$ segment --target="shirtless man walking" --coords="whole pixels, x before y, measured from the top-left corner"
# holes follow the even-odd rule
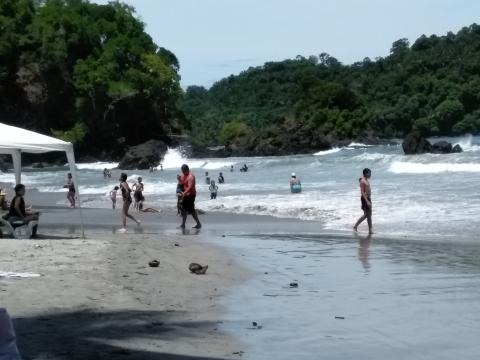
[[[195,207],[196,189],[196,184],[194,175],[186,164],[182,164],[181,170],[183,174],[181,177],[181,183],[183,184],[184,190],[182,194],[182,224],[179,226],[184,229],[188,214],[192,215],[192,216],[196,222],[195,229],[200,229],[202,225],[199,220]]]
[[[371,176],[371,170],[366,167],[363,171],[363,177],[359,179],[360,184],[361,198],[361,207],[364,213],[357,221],[353,228],[355,232],[358,231],[358,227],[366,218],[368,224],[369,230],[369,234],[373,234],[372,225],[372,210],[371,193],[371,189],[370,185],[369,180]]]

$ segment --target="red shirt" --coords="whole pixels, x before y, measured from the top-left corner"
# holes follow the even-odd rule
[[[181,181],[183,185],[184,189],[184,196],[195,196],[196,194],[195,175],[191,172],[190,171],[187,175],[183,174],[181,177]]]

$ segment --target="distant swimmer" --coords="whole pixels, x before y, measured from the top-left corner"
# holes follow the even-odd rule
[[[301,182],[300,178],[297,177],[295,173],[292,173],[289,181],[291,193],[299,193],[302,191]]]
[[[363,177],[359,179],[360,184],[361,196],[361,207],[364,213],[357,221],[353,228],[355,232],[358,231],[358,227],[366,218],[368,224],[369,230],[369,234],[373,234],[372,225],[372,210],[371,193],[371,189],[369,181],[371,177],[371,170],[366,167],[363,171]]]
[[[230,170],[230,172],[234,172],[234,165],[231,165]]]
[[[247,172],[248,171],[248,167],[245,163],[241,169],[240,167],[240,171],[243,172]]]
[[[104,168],[103,173],[104,179],[107,179],[108,173],[108,172],[107,168]]]
[[[218,183],[219,183],[223,184],[225,181],[224,177],[222,173],[223,172],[220,172],[218,178]]]
[[[209,185],[209,190],[211,194],[211,200],[217,198],[218,186],[216,185],[214,180],[211,180],[210,187]]]
[[[69,200],[70,204],[70,208],[75,208],[75,194],[76,196],[75,186],[72,178],[72,174],[70,173],[68,173],[67,178],[67,184],[63,187],[68,189],[67,198]]]
[[[207,185],[211,184],[210,183],[210,177],[208,172],[205,172],[205,176],[206,178],[205,180]]]

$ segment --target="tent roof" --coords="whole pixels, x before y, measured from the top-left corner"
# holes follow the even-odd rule
[[[31,131],[16,127],[0,123],[0,154],[11,154],[12,152],[20,150],[21,152],[34,153],[41,153],[53,151],[71,151],[73,147],[71,143],[67,142]]]

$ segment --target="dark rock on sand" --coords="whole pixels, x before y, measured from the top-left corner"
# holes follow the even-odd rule
[[[197,274],[205,274],[208,268],[208,266],[209,265],[203,266],[197,263],[191,263],[189,266],[190,273],[191,272]]]
[[[168,149],[167,145],[163,141],[157,140],[150,140],[145,143],[130,147],[123,157],[118,166],[118,168],[127,170],[140,169],[148,169],[152,166],[157,166],[161,161],[164,157]]]
[[[153,260],[148,263],[150,267],[158,267],[160,263],[158,260]]]
[[[425,138],[418,132],[409,133],[402,143],[403,150],[406,155],[415,154],[419,154],[428,153],[432,151],[432,146],[429,141]]]

